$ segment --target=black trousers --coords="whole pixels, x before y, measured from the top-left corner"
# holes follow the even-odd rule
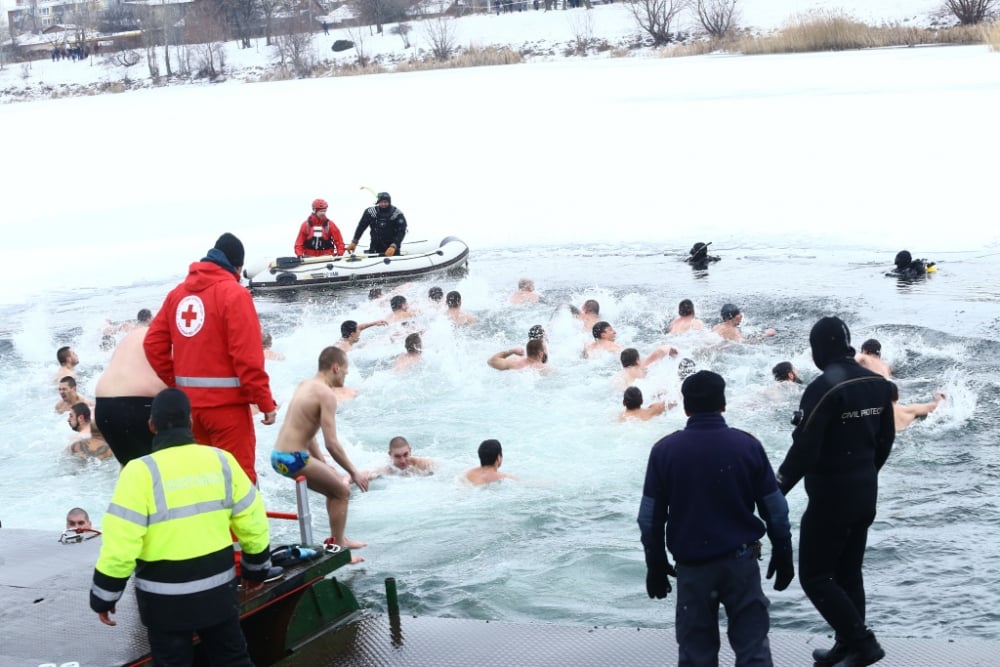
[[[197,632],[210,664],[214,667],[253,667],[242,632],[238,617],[234,615],[228,620],[215,626],[184,631],[159,629],[152,627],[147,628],[149,641],[154,667],[190,667],[194,662],[193,633]]]

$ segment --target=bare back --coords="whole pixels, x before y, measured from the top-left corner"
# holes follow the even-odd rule
[[[142,326],[129,331],[118,344],[104,372],[98,380],[95,393],[97,398],[106,398],[134,396],[154,397],[166,387],[150,366],[143,349],[143,342],[149,327]]]
[[[337,402],[333,389],[315,377],[300,382],[288,404],[286,415],[279,432],[274,448],[279,451],[288,452],[309,450],[315,439],[316,435],[325,422],[333,431],[332,435],[335,440],[335,417]]]

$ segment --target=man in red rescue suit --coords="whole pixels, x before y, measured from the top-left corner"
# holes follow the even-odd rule
[[[226,233],[221,236],[205,258],[190,265],[188,277],[169,293],[150,326],[144,341],[145,354],[152,368],[167,386],[181,388],[192,402],[194,442],[216,446],[232,453],[251,481],[256,483],[255,462],[255,433],[250,405],[255,403],[264,416],[262,424],[274,425],[277,407],[271,393],[268,374],[264,370],[264,357],[260,324],[250,293],[238,282],[244,259],[244,246],[236,236]]]
[[[327,217],[327,202],[322,198],[313,200],[312,205],[313,213],[302,223],[294,248],[296,257],[332,255],[344,255],[344,243],[341,232],[334,222]]]
[[[194,663],[193,634],[197,633],[210,663],[221,667],[253,667],[240,624],[232,532],[240,542],[241,574],[247,591],[258,590],[277,568],[271,568],[268,521],[261,496],[227,451],[192,443],[190,402],[184,392],[169,387],[153,398],[149,426],[155,434],[151,454],[129,461],[120,473],[103,524],[103,540],[90,591],[90,605],[104,625],[117,625],[111,618],[133,572],[135,593],[140,619],[146,627],[153,661],[157,667],[188,667]]]

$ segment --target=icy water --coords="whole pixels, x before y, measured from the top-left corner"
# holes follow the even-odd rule
[[[347,534],[368,541],[363,565],[344,575],[365,608],[382,610],[384,577],[396,577],[405,614],[594,625],[672,627],[673,600],[654,603],[645,596],[642,554],[635,522],[647,453],[654,441],[685,424],[679,409],[646,423],[619,423],[620,395],[611,385],[620,363],[613,357],[584,361],[579,354],[588,336],[560,305],[595,298],[623,344],[647,353],[666,341],[727,380],[728,422],[760,437],[776,467],[790,443],[790,415],[797,405],[798,392],[776,392],[769,370],[777,361],[792,360],[807,382],[817,374],[808,353],[807,332],[818,317],[836,313],[849,323],[856,346],[868,336],[881,339],[885,359],[894,367],[903,402],[927,401],[940,388],[949,398],[934,414],[900,434],[882,475],[878,519],[871,532],[866,565],[870,625],[888,636],[1000,638],[998,573],[1000,470],[1000,340],[1000,249],[990,246],[933,255],[941,270],[924,282],[905,286],[882,276],[896,248],[858,246],[823,252],[792,242],[783,247],[735,238],[712,247],[724,259],[702,275],[681,263],[687,248],[587,245],[553,248],[472,248],[471,273],[463,280],[420,281],[403,287],[425,327],[423,363],[407,373],[393,372],[391,363],[403,346],[386,328],[368,329],[353,353],[347,384],[360,392],[356,400],[342,403],[338,417],[341,438],[358,467],[382,466],[390,437],[404,434],[418,455],[434,457],[440,467],[433,477],[380,479],[352,498]],[[83,394],[90,395],[109,353],[99,347],[104,318],[128,319],[141,307],[156,308],[180,275],[167,280],[105,288],[51,291],[29,304],[0,306],[0,399],[6,408],[0,418],[0,518],[5,526],[60,531],[67,508],[81,504],[100,522],[118,471],[114,462],[86,465],[59,455],[71,436],[64,417],[55,415],[54,349],[68,343],[80,352]],[[262,325],[288,359],[268,364],[277,401],[286,402],[298,380],[312,375],[319,350],[336,340],[342,320],[374,321],[389,312],[359,291],[258,297]],[[661,332],[682,298],[691,298],[708,326],[714,325],[723,302],[739,304],[747,333],[774,326],[779,335],[758,345],[721,345],[710,335],[669,338]],[[495,351],[525,343],[531,325],[543,324],[549,332],[551,374],[493,371],[485,362]],[[827,629],[795,583],[786,592],[770,594],[774,628],[820,632]],[[488,437],[504,443],[504,470],[519,478],[486,488],[469,488],[458,478],[476,463],[475,447]],[[258,472],[269,509],[293,510],[292,484],[271,471],[266,459],[279,427],[258,426]],[[478,323],[456,331],[424,298],[431,285],[459,290]],[[640,384],[645,393],[677,394],[676,360],[666,360]],[[506,302],[520,275],[533,277],[545,303],[515,307]],[[789,495],[795,537],[806,499],[801,484]],[[295,526],[274,522],[274,544],[297,539]],[[326,535],[324,505],[313,495],[316,535]]]

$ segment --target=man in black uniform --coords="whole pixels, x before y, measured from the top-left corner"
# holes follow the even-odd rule
[[[351,242],[346,250],[353,253],[364,231],[370,227],[371,239],[370,246],[366,253],[373,254],[383,254],[391,257],[399,251],[407,229],[407,222],[401,210],[391,204],[391,195],[386,192],[380,192],[377,196],[377,201],[376,205],[365,210],[359,222]]]
[[[719,256],[712,256],[708,254],[708,247],[711,243],[698,242],[694,244],[689,252],[689,257],[685,260],[696,270],[706,270],[709,264],[720,260]]]
[[[720,642],[718,616],[719,602],[725,606],[728,622],[728,637],[738,665],[772,666],[768,636],[769,626],[768,601],[761,588],[759,567],[760,541],[766,530],[773,549],[766,576],[770,579],[776,572],[775,590],[784,590],[795,576],[787,506],[761,442],[748,433],[728,427],[721,413],[725,410],[724,378],[710,371],[700,371],[685,379],[681,387],[687,420],[686,427],[658,441],[650,452],[638,519],[647,567],[646,589],[650,598],[663,599],[671,589],[667,575],[677,576],[676,629],[680,665],[717,665]],[[668,561],[665,548],[665,544],[676,560],[676,572]],[[755,504],[764,522],[754,515]]]
[[[862,568],[868,530],[876,515],[877,477],[892,448],[895,432],[891,394],[892,386],[885,378],[864,368],[855,361],[848,328],[838,317],[823,317],[811,329],[810,342],[814,363],[824,373],[809,384],[802,397],[792,444],[778,472],[778,483],[785,494],[804,477],[808,503],[800,524],[799,580],[808,598],[835,632],[835,645],[829,650],[816,649],[812,655],[818,664],[846,667],[869,665],[885,656],[872,631],[865,626],[865,596]]]
[[[929,262],[924,259],[913,259],[911,253],[905,249],[896,254],[894,261],[895,268],[885,275],[889,277],[894,277],[904,280],[912,280],[926,276],[928,270],[936,264],[933,262]]]

